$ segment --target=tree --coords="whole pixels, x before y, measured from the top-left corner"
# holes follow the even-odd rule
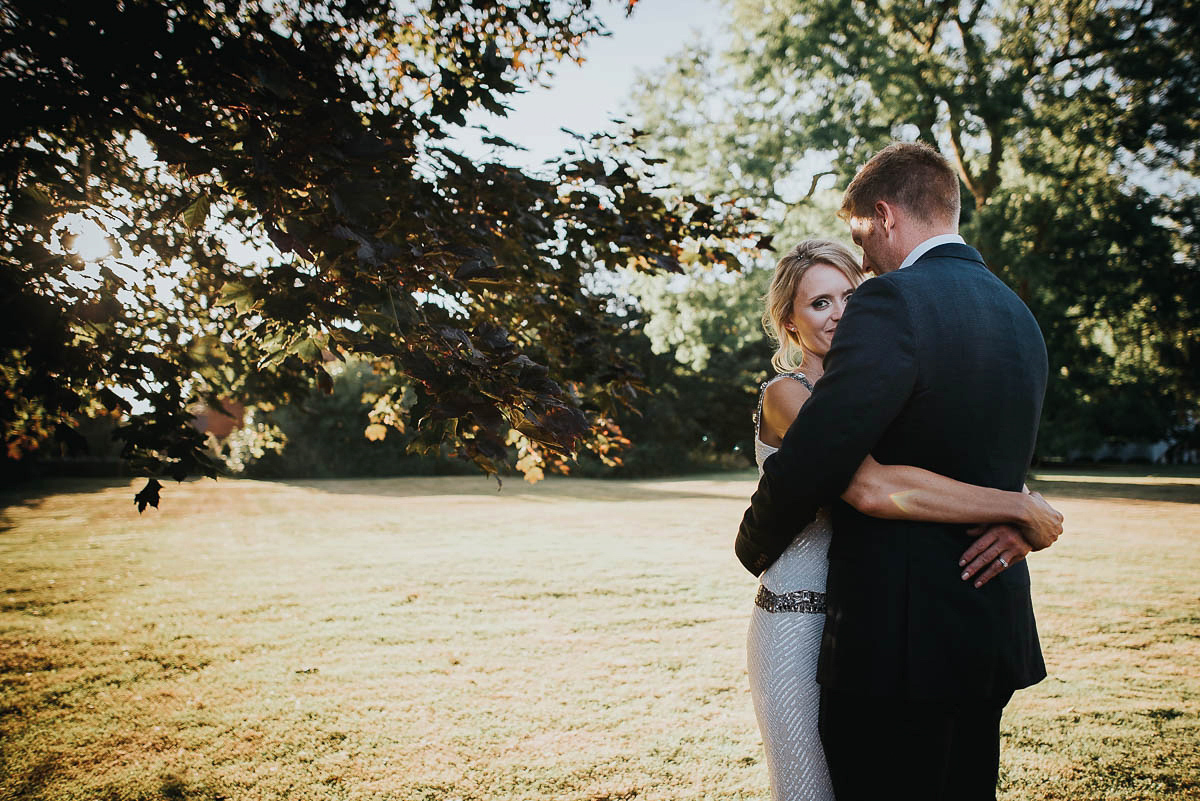
[[[939,146],[958,167],[964,189],[963,234],[980,247],[989,265],[1027,301],[1044,329],[1052,361],[1040,453],[1061,454],[1111,438],[1159,438],[1175,423],[1197,419],[1199,391],[1200,269],[1197,260],[1197,99],[1200,95],[1200,7],[1192,0],[1161,2],[945,2],[837,0],[730,0],[732,43],[721,53],[693,47],[643,90],[638,103],[659,152],[680,168],[680,180],[716,195],[752,197],[781,228],[777,242],[813,233],[813,216],[797,221],[797,208],[816,209],[825,172],[844,185],[871,153],[893,139],[922,139]],[[826,236],[842,227],[829,218]]]
[[[645,440],[661,440],[666,451],[682,451],[695,465],[705,460],[711,466],[749,466],[754,458],[752,416],[759,386],[771,371],[769,360],[772,350],[760,322],[770,273],[759,268],[738,272],[690,268],[679,274],[634,274],[628,288],[638,307],[635,317],[655,354],[669,355],[670,367],[661,366],[647,377],[653,377],[657,396],[646,403],[649,429],[645,431],[634,420],[621,425],[635,437],[635,454]],[[677,427],[669,436],[662,436],[665,425]]]
[[[768,271],[756,270],[743,274],[719,271],[690,269],[678,275],[661,275],[635,274],[630,277],[629,292],[636,298],[644,319],[644,329],[656,353],[673,353],[677,361],[696,371],[704,371],[722,354],[740,354],[748,348],[762,346],[766,335],[759,323],[770,278]],[[757,373],[763,365],[755,365],[752,369]],[[769,350],[764,347],[765,356],[769,359]]]
[[[579,447],[604,448],[606,419],[637,388],[638,369],[612,345],[620,322],[607,313],[603,294],[588,290],[590,275],[601,268],[678,269],[677,256],[688,243],[707,243],[700,258],[726,258],[748,215],[653,190],[635,144],[620,158],[587,146],[548,175],[531,175],[502,163],[509,142],[490,137],[497,158],[480,163],[464,157],[448,136],[474,107],[503,115],[504,98],[563,58],[580,58],[582,42],[601,31],[590,0],[419,0],[399,10],[391,0],[291,0],[100,0],[82,5],[54,0],[15,0],[0,5],[0,86],[10,105],[0,124],[0,260],[0,413],[10,458],[28,453],[55,436],[72,444],[76,422],[101,408],[123,411],[124,455],[149,476],[215,475],[218,465],[191,424],[193,400],[278,402],[332,386],[323,357],[357,355],[415,386],[415,403],[383,397],[378,416],[415,422],[414,449],[452,444],[461,456],[494,473],[519,449],[527,469],[563,460]],[[87,260],[71,230],[90,227],[105,234],[112,256]],[[158,500],[156,480],[139,497],[139,509]]]

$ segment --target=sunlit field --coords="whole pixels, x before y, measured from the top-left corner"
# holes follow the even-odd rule
[[[74,482],[29,486],[1,495],[0,799],[527,799],[601,801],[632,799],[767,799],[766,775],[745,674],[745,634],[755,583],[732,556],[732,537],[754,483],[751,472],[696,479],[628,482],[551,479],[534,487],[476,477],[294,482],[203,481],[165,488],[162,509],[137,515],[128,482]],[[1067,515],[1067,532],[1055,547],[1033,558],[1034,593],[1051,678],[1015,697],[1004,719],[1003,799],[1200,799],[1200,476],[1109,473],[1043,474],[1035,484]]]

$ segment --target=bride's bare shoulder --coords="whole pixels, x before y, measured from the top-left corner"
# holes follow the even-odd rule
[[[778,442],[794,420],[800,409],[812,393],[801,380],[788,376],[770,382],[764,391],[763,402],[763,416],[762,435],[770,434],[773,441]],[[764,435],[762,441],[771,444]]]

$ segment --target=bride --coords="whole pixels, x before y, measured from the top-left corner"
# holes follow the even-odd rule
[[[824,594],[831,526],[827,509],[798,534],[787,549],[761,576],[748,637],[748,667],[753,701],[765,748],[772,798],[776,801],[834,801],[833,793],[818,733],[819,687],[815,679],[824,621]],[[756,418],[756,459],[761,474],[764,460],[777,450],[789,426],[823,374],[823,361],[847,302],[864,277],[857,261],[849,249],[829,241],[807,239],[779,260],[767,295],[763,326],[779,346],[771,361],[779,374],[763,384]],[[952,523],[1005,523],[1060,534],[1062,518],[1038,493],[1010,492],[967,484],[912,466],[882,465],[868,456],[841,498],[863,513],[877,517]],[[962,577],[973,578],[973,563]]]

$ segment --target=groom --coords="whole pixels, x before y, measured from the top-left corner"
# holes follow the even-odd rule
[[[829,554],[827,612],[818,673],[821,689],[820,732],[838,801],[878,801],[896,798],[965,801],[996,798],[1001,711],[1015,690],[1036,683],[1045,675],[1030,599],[1029,575],[1023,558],[1030,548],[1014,528],[989,529],[978,559],[990,581],[964,580],[959,560],[971,541],[964,526],[865,517],[838,498],[868,453],[882,463],[918,466],[965,482],[1020,491],[1033,452],[1047,374],[1046,350],[1037,323],[1019,298],[988,270],[978,253],[958,236],[959,184],[957,173],[938,152],[922,144],[896,143],[876,154],[850,183],[840,210],[875,277],[860,285],[845,312],[825,361],[826,371],[773,457],[769,459],[738,534],[735,552],[756,576],[769,566],[822,506],[833,505],[834,532]]]

